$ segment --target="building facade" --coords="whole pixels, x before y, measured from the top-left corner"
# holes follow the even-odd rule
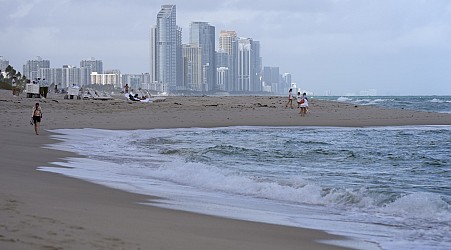
[[[206,22],[192,22],[190,25],[189,40],[189,44],[201,48],[202,67],[203,79],[203,91],[210,91],[215,90],[216,80],[216,61],[215,52],[216,54],[215,45],[215,27]]]
[[[157,15],[157,23],[154,31],[151,28],[151,48],[155,47],[151,52],[151,57],[154,56],[154,59],[151,58],[151,70],[154,66],[156,72],[154,73],[155,81],[161,83],[164,91],[175,91],[183,89],[183,73],[182,69],[183,65],[182,59],[181,28],[176,25],[176,5],[162,5],[161,9]]]
[[[0,70],[1,72],[5,72],[5,70],[9,65],[9,60],[8,60],[2,56],[0,56]]]
[[[262,76],[264,88],[269,89],[270,89],[270,92],[279,93],[281,90],[280,82],[280,78],[279,67],[271,67],[267,66],[263,68],[263,72]]]
[[[255,42],[250,38],[238,38],[238,70],[237,89],[233,91],[244,92],[261,92],[262,88],[260,78],[260,72],[259,65],[261,65],[259,55],[259,42]]]
[[[121,88],[122,87],[121,82],[121,76],[120,72],[116,71],[111,71],[103,74],[99,74],[96,72],[92,72],[90,77],[91,77],[91,84],[107,85],[111,85],[117,88]]]
[[[187,90],[194,91],[203,91],[205,88],[203,75],[202,54],[202,49],[196,45],[183,45],[183,53],[184,71],[183,69],[184,75],[184,82]]]
[[[50,68],[50,61],[48,60],[44,60],[40,57],[38,56],[36,60],[27,60],[27,61],[25,65],[23,65],[23,75],[28,79],[32,80],[32,81],[42,77],[39,74],[41,68]]]
[[[90,68],[91,70],[91,72],[96,72],[100,74],[104,73],[103,72],[103,64],[102,60],[96,60],[95,58],[91,57],[90,59],[86,60],[82,60],[80,63],[80,68]]]
[[[236,31],[226,31],[222,30],[219,35],[219,47],[218,52],[227,54],[227,63],[225,66],[223,61],[224,55],[217,55],[221,58],[217,61],[221,63],[217,68],[224,67],[228,67],[228,73],[227,80],[224,84],[225,91],[238,91],[238,71],[237,73],[238,67],[238,39]]]

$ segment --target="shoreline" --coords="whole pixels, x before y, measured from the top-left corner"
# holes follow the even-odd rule
[[[395,111],[369,107],[364,107],[324,101],[313,101],[311,117],[297,117],[297,110],[283,109],[285,97],[185,97],[169,97],[163,103],[129,103],[123,100],[107,101],[87,101],[65,100],[54,97],[45,100],[5,97],[5,92],[0,91],[1,109],[7,118],[0,122],[4,128],[0,133],[1,143],[0,210],[0,246],[10,249],[35,249],[41,247],[60,247],[66,249],[90,249],[94,248],[121,249],[145,249],[150,248],[187,249],[292,249],[296,248],[311,249],[346,249],[336,246],[317,242],[321,240],[348,240],[344,237],[331,235],[323,231],[236,220],[160,208],[138,203],[159,202],[157,197],[135,194],[106,187],[70,177],[36,170],[41,166],[52,166],[51,162],[60,161],[75,154],[44,148],[46,144],[56,143],[48,129],[67,128],[138,129],[189,127],[263,126],[351,126],[450,125],[451,115],[411,111]],[[28,123],[32,105],[40,100],[44,113],[41,135],[37,137]],[[371,117],[361,115],[371,113]]]
[[[37,167],[43,166],[60,167],[50,164],[55,161],[65,161],[65,157],[83,157],[73,153],[44,148],[44,146],[58,141],[49,137],[51,133],[47,131],[36,141],[29,143],[28,137],[34,136],[33,131],[23,135],[21,130],[11,129],[0,131],[0,138],[4,138],[10,149],[5,151],[2,146],[2,174],[0,178],[0,197],[2,197],[0,205],[0,247],[8,249],[35,249],[39,248],[72,249],[141,249],[156,248],[179,249],[197,249],[202,248],[215,249],[294,249],[301,245],[307,249],[349,249],[327,244],[345,244],[353,241],[344,237],[331,234],[318,230],[239,220],[156,207],[151,204],[161,199],[158,197],[138,194],[111,188],[80,179],[38,170]],[[14,154],[18,148],[31,156],[39,155],[40,161],[34,157],[24,157],[17,161],[6,159],[4,153]],[[27,140],[27,146],[15,143]]]

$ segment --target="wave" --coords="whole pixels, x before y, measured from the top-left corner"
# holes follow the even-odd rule
[[[336,99],[338,100],[336,101],[343,102],[348,102],[353,100],[350,98],[344,97],[340,97]]]
[[[294,176],[275,182],[262,177],[250,177],[226,170],[200,163],[186,162],[179,160],[159,168],[154,174],[156,178],[194,187],[203,190],[219,191],[231,194],[240,195],[286,202],[296,204],[320,205],[322,206],[346,209],[357,209],[363,211],[371,210],[393,216],[400,215],[406,218],[422,218],[437,217],[437,213],[442,218],[451,218],[451,207],[440,195],[429,193],[414,193],[398,197],[393,192],[376,192],[366,187],[355,189],[336,187],[325,187],[311,180],[307,180],[299,176]]]

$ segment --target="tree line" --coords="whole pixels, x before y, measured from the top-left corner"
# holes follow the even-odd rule
[[[22,72],[17,71],[10,65],[8,65],[4,71],[4,72],[6,76],[3,75],[0,69],[0,89],[6,89],[10,90],[12,89],[12,85],[13,79],[14,79],[17,85],[17,88],[19,88],[22,90],[24,89],[27,81],[27,78],[20,73]]]

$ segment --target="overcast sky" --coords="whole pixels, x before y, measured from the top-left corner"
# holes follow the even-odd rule
[[[9,60],[12,66],[22,72],[23,63],[39,56],[50,61],[53,69],[67,64],[79,67],[80,61],[92,57],[103,61],[105,69],[120,69],[122,73],[149,73],[149,26],[156,24],[156,16],[162,4],[177,4],[177,23],[183,30],[183,42],[187,43],[189,23],[195,21],[205,21],[216,27],[217,37],[220,30],[235,30],[240,37],[249,37],[260,42],[264,66],[279,66],[281,73],[290,72],[298,86],[321,96],[328,91],[334,95],[343,95],[347,93],[356,93],[361,90],[376,89],[379,95],[411,94],[416,95],[451,95],[451,1],[447,0],[254,0],[179,0],[173,1],[127,0],[0,0],[0,55]]]

